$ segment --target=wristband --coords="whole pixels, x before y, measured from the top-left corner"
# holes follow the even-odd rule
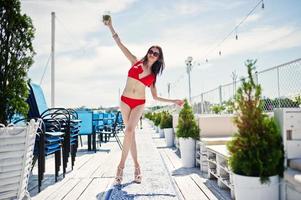
[[[115,33],[111,36],[114,38],[119,35],[116,33]]]

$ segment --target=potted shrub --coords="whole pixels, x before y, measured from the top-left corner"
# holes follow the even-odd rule
[[[168,111],[164,111],[161,116],[160,128],[163,130],[165,138],[167,148],[173,146],[173,140],[174,136],[173,135],[172,120],[172,116]]]
[[[221,112],[225,110],[225,107],[224,106],[219,104],[216,104],[211,106],[211,110],[212,110],[214,114],[221,114]]]
[[[245,64],[248,70],[248,80],[242,79],[242,85],[236,92],[234,108],[235,112],[234,123],[238,126],[238,131],[227,145],[228,149],[230,153],[229,162],[230,167],[233,172],[233,177],[235,197],[237,200],[272,199],[279,199],[279,175],[282,175],[283,171],[283,150],[282,141],[279,129],[274,119],[263,113],[261,97],[261,86],[256,84],[253,79],[252,72],[257,61],[247,60]]]
[[[33,148],[38,124],[33,120],[29,123],[18,126],[7,126],[17,114],[27,117],[28,107],[26,100],[29,94],[27,86],[27,73],[29,68],[33,62],[34,51],[32,45],[32,41],[34,37],[34,28],[30,18],[24,14],[20,14],[20,4],[19,0],[4,1],[2,0],[0,5],[1,17],[0,25],[1,29],[1,39],[0,43],[1,47],[0,72],[0,167],[1,199],[22,199],[26,196],[30,198],[27,191],[27,186],[30,168],[32,161]],[[14,172],[10,169],[16,169]]]
[[[155,113],[155,116],[154,123],[156,127],[156,133],[159,133],[160,135],[161,138],[163,133],[163,131],[161,131],[160,127],[161,117],[161,113]]]
[[[152,123],[152,113],[150,112],[148,112],[144,114],[145,118],[148,120],[152,127],[153,124]]]
[[[231,114],[233,113],[233,109],[234,105],[233,99],[232,98],[230,99],[229,100],[225,102],[225,107],[226,113]]]
[[[154,130],[155,128],[154,121],[155,117],[155,113],[150,113],[149,117],[151,118],[149,118],[151,121],[151,125]]]
[[[185,167],[194,167],[195,165],[195,140],[199,138],[199,134],[200,130],[195,120],[193,112],[186,99],[184,105],[179,114],[178,124],[177,129],[176,135],[179,139],[181,156],[182,166]]]
[[[300,94],[296,96],[295,96],[294,100],[299,107],[301,107],[301,94]]]

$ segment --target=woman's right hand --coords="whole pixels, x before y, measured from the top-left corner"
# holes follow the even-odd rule
[[[103,19],[104,26],[105,25],[109,27],[112,26],[112,20],[110,16],[109,20],[104,21]]]
[[[175,102],[174,103],[181,107],[183,107],[181,106],[185,103],[183,102],[185,101],[177,99],[173,101]]]

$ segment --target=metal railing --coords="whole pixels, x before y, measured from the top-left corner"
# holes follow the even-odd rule
[[[262,91],[262,98],[264,109],[267,112],[271,111],[275,108],[284,107],[297,107],[301,104],[300,100],[301,90],[301,58],[258,72],[255,72],[254,79],[257,83],[261,85]],[[192,104],[194,112],[201,114],[214,113],[212,107],[219,107],[219,111],[226,113],[231,113],[232,111],[230,104],[232,100],[233,101],[237,88],[241,86],[242,82],[241,79],[238,81],[234,81],[230,83],[222,85],[218,87],[208,91],[202,93],[196,96],[192,97]]]

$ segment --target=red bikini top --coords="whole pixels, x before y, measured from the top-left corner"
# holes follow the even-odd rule
[[[141,82],[146,86],[150,87],[151,85],[154,81],[155,79],[155,75],[154,77],[153,73],[150,74],[141,78],[139,78],[139,73],[140,75],[143,71],[142,65],[143,65],[142,61],[139,61],[137,62],[132,66],[128,72],[128,77],[130,77],[140,81]]]

